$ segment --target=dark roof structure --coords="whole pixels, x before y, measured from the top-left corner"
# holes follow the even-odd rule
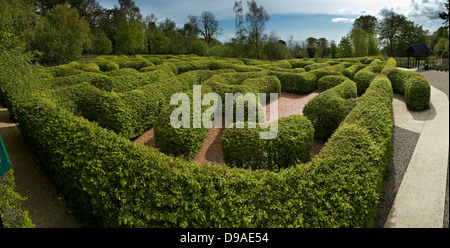
[[[432,52],[428,47],[426,44],[412,44],[414,45],[409,45],[411,46],[407,49],[407,53],[412,54],[410,53],[421,54],[431,54]]]

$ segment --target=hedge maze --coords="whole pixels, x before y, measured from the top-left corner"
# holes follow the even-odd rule
[[[298,59],[273,62],[244,59],[222,59],[209,57],[160,55],[138,55],[131,58],[124,56],[100,56],[90,61],[77,61],[64,65],[35,69],[36,79],[26,101],[19,101],[20,95],[11,88],[2,93],[20,126],[23,135],[61,190],[73,210],[85,226],[118,227],[372,227],[382,192],[391,153],[392,124],[391,113],[393,92],[404,95],[410,108],[419,110],[427,107],[429,103],[430,85],[420,74],[397,70],[393,58],[386,61],[378,58],[326,59]],[[169,104],[172,95],[181,92],[192,95],[193,85],[202,85],[202,93],[215,92],[222,96],[226,93],[278,93],[285,92],[306,94],[319,89],[320,93],[304,107],[304,116],[296,115],[278,119],[278,138],[271,140],[258,139],[258,131],[264,127],[226,129],[222,138],[225,164],[200,165],[191,161],[205,138],[208,127],[174,129],[169,122],[171,113],[176,106]],[[135,138],[151,128],[155,131],[156,149],[131,142]],[[311,160],[311,147],[314,139],[321,139],[327,142],[319,154]]]

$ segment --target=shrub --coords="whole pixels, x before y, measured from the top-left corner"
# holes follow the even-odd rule
[[[304,60],[300,59],[298,60],[294,60],[291,62],[291,66],[293,69],[296,68],[305,68],[307,66],[314,64],[315,62],[311,60]]]
[[[354,80],[357,85],[358,91],[358,95],[362,95],[370,85],[370,84],[379,73],[383,70],[383,66],[369,66],[360,70],[355,74],[354,79]]]
[[[203,127],[201,128],[193,128],[193,117],[192,104],[189,104],[190,108],[189,112],[190,114],[190,128],[175,128],[171,126],[171,114],[177,106],[171,105],[166,106],[156,120],[154,128],[154,135],[156,143],[156,146],[161,152],[175,156],[183,156],[185,159],[190,160],[194,158],[207,135],[207,129]]]
[[[334,132],[347,115],[355,105],[356,91],[356,84],[349,80],[348,80],[334,87],[321,93],[308,102],[303,109],[303,114],[311,121],[315,131],[315,139],[327,140]]]
[[[278,133],[276,139],[260,139],[260,132],[268,131],[267,127],[262,129],[259,125],[255,128],[249,128],[249,122],[244,123],[245,128],[236,128],[236,124],[233,128],[226,129],[222,137],[224,160],[229,165],[243,168],[276,170],[294,165],[297,161],[306,162],[311,159],[311,152],[314,136],[314,130],[309,120],[300,115],[294,115],[278,119]]]
[[[317,79],[315,75],[311,72],[299,73],[295,73],[276,71],[270,70],[268,75],[273,75],[277,77],[280,81],[281,85],[281,90],[285,92],[303,94],[308,94],[317,89]]]
[[[130,142],[126,139],[62,108],[40,95],[38,86],[34,95],[25,95],[15,87],[7,87],[12,98],[24,98],[19,101],[9,101],[14,103],[22,134],[64,195],[73,211],[87,225],[106,227],[304,227],[372,227],[378,203],[381,198],[385,175],[391,151],[392,123],[391,115],[392,101],[392,88],[386,77],[378,76],[373,81],[344,120],[325,145],[321,152],[310,162],[288,167],[276,173],[266,170],[249,170],[222,165],[206,166],[167,156],[154,149]],[[203,80],[213,73],[209,72],[193,73],[142,87],[122,94],[103,92],[108,94],[121,96],[140,92],[136,103],[150,101],[141,97],[155,97],[152,101],[164,107],[171,92],[179,92],[198,80]],[[320,94],[344,87],[346,82]],[[82,86],[99,92],[88,83]]]
[[[336,76],[332,75],[328,76],[325,76],[318,80],[318,91],[321,92],[332,88],[338,85],[347,80],[348,80],[348,78],[344,76]]]
[[[327,63],[313,63],[315,64],[311,64],[304,67],[304,68],[306,71],[310,71],[316,69],[328,67],[331,65]]]
[[[115,70],[119,70],[119,66],[115,63],[111,61],[105,61],[97,60],[95,61],[94,61],[99,67],[101,71],[106,72]]]
[[[355,64],[341,71],[343,75],[352,80],[354,80],[354,77],[357,72],[362,69],[366,67],[365,65],[359,64]]]
[[[382,72],[385,75],[390,79],[394,92],[405,96],[406,102],[409,109],[416,110],[422,110],[428,107],[430,101],[431,87],[429,83],[425,77],[415,72],[407,71],[400,70],[396,68],[396,62],[394,58],[390,58]]]

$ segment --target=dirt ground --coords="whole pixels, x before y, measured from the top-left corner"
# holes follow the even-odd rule
[[[68,208],[65,200],[60,194],[44,170],[39,164],[37,159],[31,150],[24,141],[16,124],[11,121],[8,110],[4,108],[0,108],[0,134],[4,142],[13,166],[16,188],[18,193],[27,198],[24,202],[24,208],[29,211],[29,216],[36,228],[67,228],[82,227],[76,219]]]

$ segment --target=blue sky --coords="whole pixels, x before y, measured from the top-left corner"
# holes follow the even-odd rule
[[[369,1],[361,0],[342,0],[338,1],[324,0],[256,0],[258,4],[263,6],[268,11],[270,19],[265,30],[268,34],[273,30],[282,40],[287,40],[288,35],[293,35],[295,40],[300,41],[310,37],[320,38],[322,37],[339,42],[342,36],[346,35],[351,28],[353,20],[362,15],[371,15],[381,18],[381,11],[391,10],[405,15],[411,20],[432,32],[442,25],[442,20],[438,17],[438,13],[446,10],[444,6],[445,0],[373,0]],[[153,13],[158,17],[158,21],[163,21],[166,17],[176,21],[178,27],[182,27],[188,20],[188,14],[199,15],[205,10],[210,11],[215,14],[219,22],[219,26],[223,29],[223,33],[218,39],[222,41],[227,41],[234,37],[235,32],[234,25],[234,15],[233,8],[235,0],[135,0],[136,5],[140,8],[142,16]],[[115,5],[119,5],[117,0],[98,0],[101,5],[106,8],[111,8]],[[247,10],[245,0],[243,0],[244,14]]]

